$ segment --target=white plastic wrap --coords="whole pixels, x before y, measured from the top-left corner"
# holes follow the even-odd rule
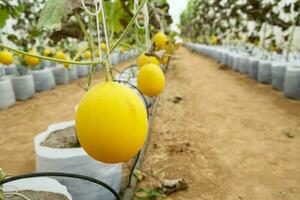
[[[247,74],[248,72],[248,66],[249,60],[248,55],[243,55],[240,59],[239,66],[239,70],[241,74]]]
[[[238,71],[239,69],[240,56],[241,55],[237,54],[233,56],[233,64],[232,68],[234,71]]]
[[[284,94],[288,97],[295,99],[300,100],[300,66],[298,65],[292,65],[288,67],[287,67],[285,75],[284,84]]]
[[[272,82],[272,74],[271,72],[272,62],[270,61],[261,60],[263,61],[259,61],[258,70],[257,78],[258,82],[262,83],[269,84]]]
[[[5,71],[5,67],[4,66],[0,64],[0,78],[5,75],[6,75]]]
[[[55,79],[51,69],[44,69],[42,70],[32,71],[31,73],[33,74],[35,86],[36,91],[41,92],[39,91],[44,91],[52,89],[56,87]]]
[[[19,100],[26,100],[34,96],[35,92],[35,89],[33,77],[30,73],[30,75],[27,75],[14,77],[11,79],[15,95],[16,99]]]
[[[5,71],[6,75],[16,75],[18,72],[16,65],[12,64],[10,66],[9,64],[6,68],[5,66]]]
[[[37,191],[50,192],[65,195],[69,200],[73,200],[71,196],[68,192],[66,187],[55,180],[50,178],[42,177],[38,177],[36,178],[32,178],[22,179],[11,182],[4,184],[3,188],[5,192],[13,192],[23,190],[28,190]]]
[[[233,66],[233,60],[234,54],[231,53],[230,55],[229,53],[227,66],[230,68],[234,67]]]
[[[2,80],[0,78],[0,109],[8,108],[9,107],[15,104],[16,101],[15,96],[13,89],[13,87],[10,79],[6,79]]]
[[[77,66],[71,66],[68,70],[67,68],[68,71],[69,81],[73,81],[78,79]]]
[[[52,70],[55,80],[56,85],[60,85],[67,84],[69,81],[69,74],[67,69],[66,69],[61,65],[58,66],[53,68],[52,69]]]
[[[102,68],[102,64],[97,64],[96,67],[96,71],[100,71]]]
[[[40,65],[41,70],[42,69],[45,68],[50,67],[50,61],[46,60],[42,60],[39,65]]]
[[[110,55],[110,61],[112,65],[114,65],[118,63],[119,63],[119,58],[118,60],[119,57],[117,53],[113,53],[111,54]]]
[[[272,87],[275,89],[282,91],[284,86],[284,80],[286,69],[286,67],[287,63],[283,62],[275,62],[273,63],[272,64]]]
[[[259,61],[258,59],[254,57],[250,57],[248,63],[248,73],[249,77],[255,80],[257,80],[257,76],[258,70]]]
[[[36,157],[36,172],[64,172],[80,174],[95,178],[108,184],[117,191],[119,191],[121,187],[122,168],[122,164],[105,164],[97,161],[88,156],[86,152],[81,148],[69,148],[61,149],[45,147],[40,145],[53,131],[60,130],[75,125],[75,121],[73,121],[50,125],[47,130],[34,138]],[[114,199],[113,195],[106,189],[94,184],[81,180],[77,180],[66,178],[54,178],[67,187],[74,200],[81,200],[85,199],[92,200],[100,200],[98,199],[109,200]]]
[[[27,75],[30,70],[31,69],[26,68],[28,67],[22,66],[18,66],[18,71],[19,75],[23,76],[21,75]]]
[[[85,66],[79,65],[77,67],[77,73],[79,78],[88,76],[90,67],[89,66]]]
[[[221,56],[221,62],[222,64],[227,65],[228,61],[228,53],[224,51],[222,51]]]

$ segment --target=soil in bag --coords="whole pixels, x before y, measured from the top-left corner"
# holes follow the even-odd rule
[[[41,144],[41,146],[49,147],[54,148],[76,148],[80,147],[80,144],[76,136],[75,127],[71,126],[73,127],[70,127],[52,132]]]

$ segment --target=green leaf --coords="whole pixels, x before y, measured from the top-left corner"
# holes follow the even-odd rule
[[[107,18],[108,26],[113,29],[114,32],[116,33],[120,33],[125,27],[129,21],[130,17],[128,13],[127,13],[123,10],[121,5],[120,0],[118,0],[114,2],[105,2],[105,9]],[[101,14],[100,12],[99,17],[101,20],[102,22]],[[125,23],[124,21],[125,19]]]
[[[8,15],[7,10],[1,9],[0,10],[0,28],[3,28],[5,26],[6,22],[7,18],[8,20]]]
[[[160,193],[157,191],[153,189],[147,189],[139,188],[141,189],[137,189],[135,193],[136,200],[156,200],[160,197],[165,197],[165,195]]]
[[[49,29],[60,29],[62,22],[61,24],[62,19],[66,16],[64,4],[64,0],[48,0],[45,5],[42,11],[39,19],[38,22],[37,28],[40,29],[43,27]]]
[[[0,181],[2,181],[6,176],[2,169],[0,167]],[[1,200],[4,199],[4,195],[2,185],[0,185],[0,198]]]

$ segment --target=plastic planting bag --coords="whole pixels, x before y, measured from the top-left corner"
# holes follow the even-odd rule
[[[38,177],[36,178],[32,178],[22,179],[11,182],[4,184],[3,188],[6,193],[9,192],[11,193],[19,191],[26,190],[34,191],[49,192],[64,195],[67,199],[72,200],[72,198],[67,189],[64,185],[61,184],[57,181],[53,179],[44,177]]]
[[[8,108],[9,107],[15,104],[16,101],[14,92],[12,84],[10,79],[1,79],[0,77],[0,109]]]
[[[248,71],[249,77],[255,80],[257,80],[257,76],[258,70],[259,61],[258,59],[254,57],[250,57],[248,63]]]
[[[271,71],[272,63],[271,61],[267,61],[263,60],[264,61],[259,61],[258,72],[257,78],[258,82],[267,84],[271,84],[272,80],[272,75]]]
[[[67,69],[66,69],[61,65],[58,66],[53,68],[52,67],[52,71],[55,79],[56,86],[57,85],[67,84],[69,81],[69,74]]]
[[[108,184],[117,191],[119,191],[121,187],[122,169],[122,164],[106,164],[93,159],[81,148],[53,148],[41,146],[41,144],[49,135],[55,131],[64,129],[75,125],[74,121],[55,124],[48,127],[48,130],[36,136],[34,140],[36,156],[36,172],[63,172],[79,174],[95,178]],[[106,188],[102,188],[98,185],[93,184],[83,180],[76,180],[69,178],[58,178],[54,178],[67,187],[74,200],[81,200],[85,199],[92,200],[97,200],[101,199],[106,200],[111,200],[115,197]]]
[[[14,77],[11,79],[13,86],[14,91],[16,99],[19,100],[26,100],[34,96],[35,92],[35,88],[34,84],[33,75],[29,74],[31,75],[27,75]]]
[[[284,94],[288,97],[295,99],[300,100],[300,66],[298,65],[292,65],[288,67],[287,67],[285,75],[284,84]]]
[[[284,80],[286,69],[287,63],[283,62],[275,62],[273,63],[272,64],[272,86],[273,88],[278,90],[283,91],[284,85]]]
[[[42,70],[32,71],[31,73],[33,74],[35,86],[36,91],[41,92],[39,91],[44,91],[52,89],[56,87],[55,79],[51,69],[44,69]]]

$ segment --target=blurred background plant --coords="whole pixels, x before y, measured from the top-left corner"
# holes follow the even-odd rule
[[[300,15],[299,10],[300,6],[300,2],[295,0],[246,0],[204,0],[200,1],[196,0],[190,0],[186,9],[181,15],[181,21],[180,26],[183,37],[192,38],[197,42],[209,44],[211,41],[212,37],[217,37],[219,43],[223,44],[228,43],[235,43],[242,42],[255,45],[271,51],[279,51],[283,49],[288,49],[289,39],[291,36],[294,29],[293,26],[300,26]],[[295,49],[300,47],[293,46],[294,50]]]

